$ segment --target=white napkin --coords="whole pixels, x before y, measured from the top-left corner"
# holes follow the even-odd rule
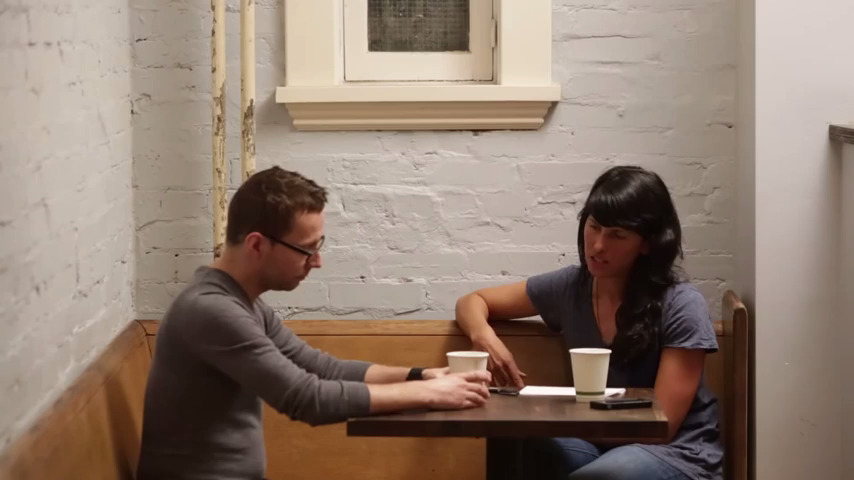
[[[518,392],[520,395],[539,396],[575,396],[576,392],[574,387],[533,386],[526,386]],[[605,397],[610,396],[624,394],[626,390],[625,388],[606,388]]]

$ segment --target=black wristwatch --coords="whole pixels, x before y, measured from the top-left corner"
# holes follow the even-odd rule
[[[406,378],[406,381],[423,380],[423,368],[415,367],[411,368]]]

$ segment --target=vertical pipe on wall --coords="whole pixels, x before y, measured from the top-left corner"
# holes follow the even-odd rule
[[[225,99],[226,68],[225,47],[225,0],[211,0],[211,8],[213,13],[211,47],[212,51],[212,167],[213,175],[213,203],[214,257],[217,258],[221,255],[225,239],[226,215],[226,175],[225,152],[226,136]]]
[[[255,0],[241,0],[241,79],[242,141],[241,166],[242,180],[245,180],[255,172],[255,101],[256,97],[255,86]]]

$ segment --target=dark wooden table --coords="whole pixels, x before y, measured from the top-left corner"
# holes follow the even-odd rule
[[[607,411],[591,409],[588,403],[578,403],[572,397],[510,396],[493,394],[485,407],[458,411],[422,411],[373,416],[348,420],[347,436],[428,437],[475,437],[498,438],[551,437],[580,437],[592,442],[607,441],[643,442],[661,440],[667,433],[666,417],[656,403],[652,408]],[[652,391],[645,389],[630,389],[625,396],[633,397],[652,398]]]
[[[509,476],[499,464],[505,465],[519,453],[514,439],[537,437],[578,437],[594,443],[651,443],[663,440],[667,434],[667,419],[656,402],[652,408],[605,411],[592,409],[587,403],[578,403],[572,397],[512,396],[493,394],[485,407],[458,411],[417,411],[352,419],[347,422],[347,436],[422,437],[476,437],[487,438],[487,478],[505,478]],[[629,389],[624,396],[630,397],[653,398],[652,389]]]

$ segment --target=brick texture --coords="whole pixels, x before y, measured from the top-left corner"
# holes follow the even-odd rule
[[[268,301],[288,318],[450,318],[456,297],[477,288],[511,282],[576,261],[576,214],[595,176],[613,164],[638,164],[657,170],[670,186],[686,229],[686,268],[715,309],[732,275],[734,173],[735,27],[734,0],[554,0],[553,77],[563,85],[563,98],[536,132],[294,132],[284,106],[274,104],[274,88],[284,83],[282,1],[260,0],[257,4],[257,145],[259,169],[275,164],[302,172],[330,189],[324,265],[296,292],[268,294]],[[180,0],[0,0],[0,236],[0,448],[74,377],[131,317],[159,318],[197,267],[211,260],[210,4]],[[228,10],[228,131],[231,191],[239,185],[239,14],[231,1]]]
[[[0,450],[36,416],[74,378],[133,316],[134,240],[132,173],[131,82],[131,51],[127,0],[33,1],[0,0],[0,193],[0,377]]]
[[[541,130],[533,132],[296,132],[283,106],[274,103],[273,89],[283,83],[284,61],[281,2],[262,0],[257,3],[258,169],[276,165],[302,172],[331,190],[327,219],[328,246],[322,269],[313,273],[306,285],[293,292],[268,295],[272,304],[288,318],[449,318],[457,296],[478,287],[514,281],[576,261],[576,215],[594,178],[614,164],[639,164],[658,171],[670,185],[686,229],[686,268],[715,309],[731,275],[735,70],[735,20],[733,0],[670,0],[666,1],[560,0],[553,2],[554,76],[563,86],[563,97]],[[155,319],[164,313],[175,287],[186,282],[193,267],[210,261],[211,243],[209,104],[208,4],[161,0],[131,0],[134,43],[134,190],[140,276],[137,293],[138,315]],[[231,188],[239,186],[239,12],[233,8],[228,12],[228,130]]]

